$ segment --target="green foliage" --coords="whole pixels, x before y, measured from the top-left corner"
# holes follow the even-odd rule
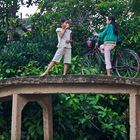
[[[35,102],[30,102],[32,103],[28,103],[25,107],[23,111],[22,122],[22,139],[25,140],[25,139],[30,140],[42,140],[43,138],[43,117],[42,113],[43,114],[40,106]]]
[[[140,3],[140,1],[138,0],[130,0],[130,3],[129,4],[133,11],[134,13],[135,11],[135,14],[139,15],[140,13],[139,7]]]
[[[59,139],[63,140],[64,139],[68,139],[70,138],[75,140],[90,139],[92,140],[109,139],[119,140],[124,139],[128,139],[128,123],[125,119],[123,113],[124,110],[119,111],[121,112],[117,112],[112,108],[108,107],[110,99],[112,98],[113,102],[113,106],[116,102],[118,105],[120,97],[118,96],[114,96],[110,95],[106,96],[102,95],[82,95],[78,94],[78,95],[73,94],[67,95],[61,94],[63,95],[57,95],[55,96],[53,102],[54,100],[55,107],[53,111],[54,113],[54,139],[58,140]],[[103,107],[102,101],[106,102]],[[116,104],[116,108],[117,110],[117,106]],[[114,100],[115,97],[115,102]]]
[[[0,139],[3,140],[9,140],[11,136],[11,124],[10,126],[11,122],[11,102],[2,102],[4,103],[0,102]]]
[[[0,139],[3,140],[10,140],[11,136],[10,133],[2,132],[0,135]]]

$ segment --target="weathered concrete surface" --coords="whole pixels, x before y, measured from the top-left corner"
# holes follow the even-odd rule
[[[83,83],[87,83],[104,84],[108,84],[129,85],[140,86],[140,79],[126,78],[115,77],[109,76],[111,77],[104,76],[88,75],[75,75],[59,76],[53,76],[49,75],[46,77],[27,77],[17,78],[13,78],[5,79],[0,81],[0,87],[11,85],[15,85],[32,84],[49,84],[54,83],[52,84],[59,83],[79,83],[79,84]]]
[[[130,94],[130,102],[129,100],[130,104],[129,102],[130,110],[129,114],[130,116],[130,140],[140,140],[140,96],[136,94],[132,94],[131,96]]]
[[[31,77],[15,78],[5,79],[0,81],[0,95],[1,99],[12,99],[13,103],[12,110],[12,127],[11,140],[20,140],[21,130],[21,122],[22,110],[27,103],[31,101],[36,101],[40,104],[43,109],[44,135],[44,140],[53,140],[52,120],[52,116],[51,97],[53,94],[64,93],[93,93],[91,94],[99,93],[110,94],[108,93],[119,94],[126,94],[130,95],[130,140],[140,140],[140,119],[139,121],[140,115],[140,79],[128,79],[116,77],[99,76],[89,75],[70,75],[66,76],[47,76],[46,78],[38,77]]]
[[[44,136],[44,140],[53,140],[53,130],[52,113],[52,104],[51,95],[38,95],[32,96],[34,95],[19,95],[15,94],[14,96],[13,94],[12,107],[12,121],[11,140],[20,140],[21,138],[21,125],[22,111],[25,106],[28,102],[35,101],[42,107],[43,111],[43,116]]]
[[[36,94],[40,93],[44,94],[67,93],[116,93],[125,93],[129,94],[130,91],[134,88],[139,88],[140,86],[140,79],[128,79],[116,77],[99,76],[89,75],[69,75],[67,76],[49,76],[46,78],[34,77],[30,78],[30,77],[19,78],[15,78],[5,79],[0,81],[0,97],[11,96],[14,94]]]

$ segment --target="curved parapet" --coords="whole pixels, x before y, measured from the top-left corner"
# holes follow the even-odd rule
[[[13,78],[5,79],[0,81],[0,97],[12,96],[14,94],[43,94],[70,93],[124,93],[129,94],[130,90],[139,88],[140,86],[140,79],[132,79],[116,77],[99,76],[91,75],[69,75],[65,76],[48,76],[44,78],[42,77],[29,77],[17,78]]]

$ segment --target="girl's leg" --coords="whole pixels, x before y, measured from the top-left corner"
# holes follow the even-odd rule
[[[57,62],[51,61],[49,65],[48,66],[47,70],[40,76],[43,76],[48,75],[48,74],[51,69],[56,63]]]
[[[105,60],[106,66],[107,76],[111,76],[111,67],[112,69],[110,58],[110,52],[114,47],[115,46],[108,44],[110,45],[105,45],[104,52],[105,50],[104,54],[105,52]]]
[[[67,64],[66,62],[64,65],[64,70],[63,75],[67,75],[68,70],[69,66],[68,62]]]
[[[107,76],[111,76],[111,69],[106,69],[107,75]]]
[[[105,47],[104,44],[100,45],[99,51],[100,49],[101,53],[104,53],[104,47]]]
[[[65,48],[64,61],[64,70],[63,75],[66,75],[68,71],[69,66],[71,63],[71,48]]]
[[[56,63],[59,63],[62,58],[62,57],[64,54],[64,48],[58,48],[55,54],[53,59],[48,66],[47,70],[40,76],[44,76],[48,74],[48,73],[51,69]]]

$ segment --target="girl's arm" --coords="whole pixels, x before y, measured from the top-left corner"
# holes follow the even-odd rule
[[[65,43],[72,43],[72,34],[70,34],[70,39],[65,41],[67,42]]]
[[[104,38],[104,37],[106,34],[108,30],[108,25],[106,25],[104,31],[98,34],[97,32],[94,32],[94,36],[98,36],[100,38]]]
[[[66,29],[64,29],[60,32],[58,32],[58,34],[62,39],[66,31]]]
[[[62,29],[62,31],[58,33],[61,38],[62,39],[66,31],[70,26],[68,23],[64,29]]]
[[[72,33],[70,36],[70,42],[71,44],[73,40],[72,39]]]
[[[105,38],[103,37],[107,34],[108,28],[110,26],[106,25],[104,30],[102,31],[104,32],[99,33],[98,36],[100,38]]]

